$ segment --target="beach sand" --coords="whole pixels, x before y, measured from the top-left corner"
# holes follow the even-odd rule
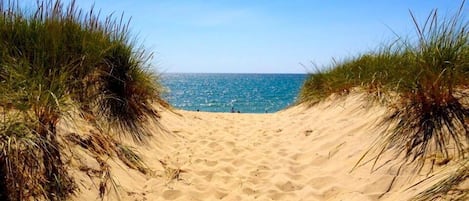
[[[155,125],[148,125],[155,133],[147,145],[136,145],[130,140],[122,139],[128,144],[133,145],[152,172],[146,175],[128,168],[119,159],[107,158],[114,184],[109,186],[104,200],[228,200],[234,201],[245,200],[302,200],[306,201],[323,200],[406,200],[426,189],[444,176],[453,167],[451,162],[444,167],[437,167],[431,178],[419,183],[426,176],[414,172],[412,168],[403,169],[390,187],[401,161],[392,160],[393,154],[384,154],[372,171],[373,160],[368,156],[357,168],[353,168],[375,140],[385,131],[379,125],[387,110],[382,106],[365,101],[363,95],[357,93],[341,98],[331,98],[312,107],[297,106],[272,114],[215,113],[182,111],[162,111],[161,130]],[[75,178],[80,190],[72,200],[99,200],[98,179],[79,169],[76,161],[70,160],[70,172]],[[98,166],[92,155],[76,145],[71,152],[90,168]],[[62,124],[61,132],[72,132],[74,128]],[[86,131],[86,125],[79,128]]]

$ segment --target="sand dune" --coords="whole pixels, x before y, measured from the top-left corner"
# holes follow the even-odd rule
[[[367,103],[359,93],[340,99],[331,99],[310,108],[298,106],[273,114],[243,114],[192,112],[187,111],[163,112],[162,124],[165,131],[159,131],[155,125],[149,125],[155,132],[155,136],[147,146],[135,145],[152,172],[146,175],[128,168],[118,160],[108,159],[115,184],[116,191],[110,190],[104,200],[150,200],[229,200],[233,201],[244,200],[361,200],[407,200],[435,182],[450,169],[451,165],[436,171],[438,173],[430,179],[413,186],[425,176],[415,174],[411,169],[403,170],[390,189],[390,185],[398,168],[396,161],[389,161],[391,155],[385,155],[378,165],[379,169],[371,170],[371,163],[364,163],[352,171],[353,167],[375,139],[384,131],[376,126],[382,119],[386,111],[384,107]],[[85,172],[74,167],[72,159],[71,168],[81,190],[73,200],[99,200],[96,181]],[[76,146],[75,154],[89,166],[97,165],[91,156]],[[63,128],[66,133],[72,128]]]

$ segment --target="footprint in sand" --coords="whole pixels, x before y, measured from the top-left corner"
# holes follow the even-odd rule
[[[305,165],[296,165],[289,167],[289,168],[291,172],[299,173],[306,169],[307,168],[311,166],[307,164]]]
[[[233,148],[231,151],[232,153],[236,155],[244,151],[242,150],[237,148]]]
[[[253,177],[248,177],[245,182],[246,184],[251,185],[255,185],[266,184],[264,183],[269,182],[268,179],[265,179]]]
[[[268,165],[265,165],[269,163],[262,161],[261,162],[260,164],[257,168],[260,170],[271,170],[271,166],[270,168]]]
[[[182,192],[179,190],[167,190],[163,192],[162,197],[167,200],[174,200],[178,198],[182,195]]]
[[[224,167],[220,168],[221,170],[229,174],[231,174],[237,170],[235,168],[231,166],[226,166],[228,167]]]
[[[220,143],[214,142],[212,142],[208,144],[208,148],[209,147],[213,149],[220,148],[222,147],[218,144]]]
[[[233,148],[235,146],[235,142],[231,141],[228,141],[224,143],[227,147]]]
[[[212,161],[206,160],[206,165],[212,167],[217,165],[219,163],[216,161]]]
[[[242,191],[244,194],[251,195],[256,193],[256,191],[251,188],[247,187],[243,189],[242,190]]]
[[[266,171],[262,171],[258,169],[254,170],[249,173],[250,176],[258,178],[265,178],[271,175],[272,174]]]
[[[239,158],[234,160],[233,159],[232,163],[235,167],[239,167],[244,165],[246,164],[246,160],[242,158]]]
[[[286,173],[287,176],[291,179],[296,181],[301,179],[305,177],[303,175],[295,174]]]
[[[327,156],[317,155],[310,163],[311,166],[315,167],[320,166],[327,162],[329,160],[329,156]]]
[[[328,176],[324,176],[326,177],[319,177],[313,178],[306,183],[314,189],[321,189],[326,187],[331,184],[333,184],[337,182],[337,179],[334,177]]]
[[[227,196],[228,194],[228,193],[221,191],[216,190],[213,194],[215,199],[219,199],[220,200]]]
[[[264,155],[269,155],[273,152],[270,150],[266,150],[262,153],[264,153]]]
[[[279,155],[283,157],[284,157],[288,155],[288,153],[286,149],[281,149],[276,153]]]
[[[222,158],[218,160],[224,162],[229,162],[233,160],[233,158]]]
[[[275,186],[279,189],[284,192],[289,192],[293,191],[300,190],[304,187],[302,186],[300,186],[291,182],[292,181],[286,181],[288,182],[276,184]]]
[[[343,192],[343,188],[338,186],[331,186],[327,188],[326,188],[323,194],[324,197],[333,197],[333,196],[338,194],[338,192]]]
[[[200,171],[196,172],[196,174],[197,175],[204,178],[204,180],[208,181],[209,182],[211,181],[215,173],[216,172],[210,171]]]
[[[193,161],[195,162],[193,163],[198,164],[203,162],[205,161],[201,159],[197,159]]]
[[[311,155],[300,153],[296,153],[298,154],[294,154],[290,157],[294,160],[297,161],[302,161],[306,159],[311,158]]]
[[[293,196],[292,195],[291,193],[280,192],[275,190],[269,190],[268,193],[268,197],[273,200],[289,200],[285,197],[289,196]]]

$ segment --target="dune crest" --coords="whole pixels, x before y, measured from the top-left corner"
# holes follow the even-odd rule
[[[357,162],[383,130],[378,126],[387,111],[383,106],[373,105],[364,100],[363,94],[354,93],[342,98],[331,98],[310,108],[300,105],[272,114],[243,114],[179,111],[173,112],[163,111],[161,123],[165,131],[158,130],[156,126],[149,125],[156,134],[148,146],[133,145],[151,171],[146,175],[128,168],[119,160],[108,159],[115,186],[110,188],[104,200],[150,200],[290,200],[407,200],[424,190],[443,177],[445,172],[451,170],[453,162],[434,171],[434,176],[419,183],[426,175],[416,175],[409,167],[395,177],[399,161],[390,160],[393,154],[384,155],[375,169],[371,170],[372,162],[364,162],[352,171]],[[72,159],[70,164],[72,174],[75,178],[81,191],[73,198],[77,200],[99,200],[99,195],[96,178],[91,177]],[[87,167],[98,166],[90,154],[75,146],[72,150]],[[77,132],[68,127],[62,123],[62,132]],[[130,140],[123,140],[128,144],[133,144]]]

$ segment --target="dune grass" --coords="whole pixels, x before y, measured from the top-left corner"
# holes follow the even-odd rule
[[[346,94],[354,88],[358,87],[364,89],[374,98],[393,100],[389,102],[390,114],[382,125],[394,125],[381,138],[374,147],[378,149],[375,163],[382,154],[390,150],[396,153],[396,158],[404,157],[404,164],[414,164],[420,172],[426,163],[432,155],[437,155],[449,160],[453,158],[466,158],[469,147],[469,106],[462,100],[468,97],[469,75],[469,23],[463,14],[465,1],[463,1],[459,10],[452,16],[441,17],[436,10],[432,11],[421,24],[410,11],[415,27],[416,33],[415,37],[401,37],[389,44],[381,47],[377,50],[340,62],[335,63],[327,69],[310,74],[299,95],[300,102],[314,104],[333,94]]]
[[[450,174],[443,179],[424,191],[415,196],[412,200],[417,201],[436,200],[439,198],[443,198],[446,196],[450,196],[451,200],[460,201],[469,200],[469,189],[462,187],[464,186],[458,186],[469,178],[469,160],[464,161],[461,166],[461,167],[451,174]]]
[[[326,70],[310,74],[300,93],[300,102],[315,103],[332,94],[345,94],[355,87],[362,87],[372,95],[397,94],[400,102],[392,107],[393,114],[389,116],[388,121],[396,121],[397,125],[392,134],[388,135],[383,146],[387,148],[391,146],[396,148],[412,161],[424,161],[428,153],[435,151],[445,156],[449,155],[448,144],[455,145],[456,154],[464,157],[464,152],[469,135],[466,120],[469,116],[467,105],[462,104],[461,97],[467,97],[467,87],[469,83],[469,25],[462,14],[463,6],[453,17],[440,19],[436,10],[431,13],[423,24],[419,24],[411,13],[412,19],[414,20],[417,34],[417,41],[400,39],[380,49],[334,65]]]
[[[0,181],[0,200],[21,200],[33,197],[51,200],[63,200],[75,190],[74,181],[68,175],[62,160],[59,141],[56,130],[57,123],[79,108],[81,113],[93,116],[97,119],[103,119],[106,123],[120,131],[120,134],[131,136],[136,142],[144,143],[151,134],[144,130],[142,124],[150,120],[158,120],[159,116],[152,106],[155,102],[165,104],[160,97],[161,90],[156,75],[149,70],[151,55],[145,52],[143,48],[136,45],[129,32],[129,24],[123,21],[124,17],[116,18],[112,16],[101,17],[92,9],[87,12],[77,8],[73,0],[68,6],[59,1],[48,0],[38,1],[33,10],[22,10],[19,1],[0,1],[0,91],[2,95],[0,99],[1,118],[0,125],[0,167],[4,181]],[[121,152],[127,150],[120,147]]]

